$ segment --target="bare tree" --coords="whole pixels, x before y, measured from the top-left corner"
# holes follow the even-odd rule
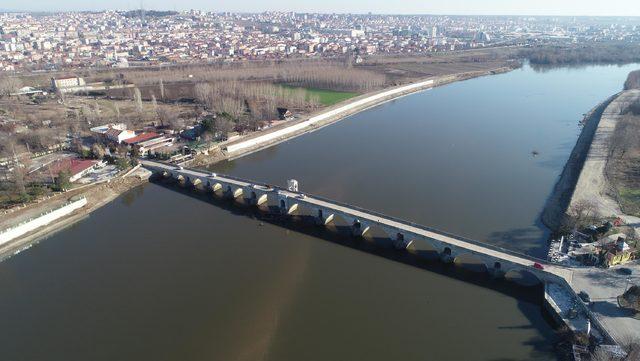
[[[168,123],[171,128],[175,130],[180,130],[184,128],[185,126],[185,120],[177,117],[173,117],[169,119],[168,118]]]
[[[165,90],[164,83],[162,78],[160,78],[159,83],[160,94],[161,100],[165,101]]]
[[[113,110],[113,111],[115,115],[117,120],[120,120],[121,115],[120,108],[117,102],[113,102],[111,103]]]
[[[579,200],[572,205],[568,211],[569,220],[567,221],[569,222],[568,226],[577,227],[582,227],[587,225],[592,224],[597,220],[596,213],[597,208],[594,202],[587,200]]]
[[[142,115],[143,111],[143,106],[141,93],[139,89],[140,88],[135,87],[134,90],[134,100],[137,112],[141,115]]]
[[[217,133],[222,136],[226,138],[227,134],[233,131],[235,126],[234,123],[223,117],[219,117],[215,119],[214,124],[214,128]]]
[[[159,107],[156,111],[157,116],[161,126],[164,126],[168,124],[173,124],[172,120],[178,117],[178,114],[170,108],[168,107]]]
[[[8,96],[12,94],[17,92],[22,86],[22,81],[18,77],[10,76],[0,76],[0,97],[4,96]]]
[[[151,98],[152,108],[154,112],[157,112],[158,108],[158,106],[156,98],[154,94],[151,94]]]
[[[104,148],[102,145],[98,143],[94,143],[91,148],[91,151],[95,159],[103,159],[106,153]]]
[[[13,177],[15,188],[15,192],[21,195],[26,195],[26,175],[28,171],[28,168],[31,163],[30,155],[26,152],[20,153],[22,154],[17,154],[15,145],[13,148],[13,154],[15,162],[13,170]]]

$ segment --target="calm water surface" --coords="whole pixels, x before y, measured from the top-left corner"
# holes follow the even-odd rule
[[[418,268],[390,259],[375,247],[299,228],[289,229],[254,219],[238,208],[213,205],[210,196],[190,196],[152,183],[131,191],[74,226],[57,233],[33,248],[0,264],[0,350],[3,360],[370,360],[554,360],[552,344],[557,337],[540,312],[537,291],[517,289],[504,282],[493,282],[435,265]],[[545,230],[536,219],[577,137],[580,116],[610,94],[618,91],[627,73],[636,66],[552,70],[538,74],[527,68],[510,73],[458,83],[400,99],[265,151],[216,167],[233,174],[284,185],[287,178],[298,178],[304,191],[324,195],[453,232],[537,254],[544,245]]]

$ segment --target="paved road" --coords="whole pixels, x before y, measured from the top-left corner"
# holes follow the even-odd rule
[[[621,267],[617,267],[608,269],[592,268],[593,267],[574,270],[573,284],[572,286],[577,292],[584,291],[590,295],[591,301],[590,307],[594,314],[616,341],[621,342],[640,337],[640,320],[632,317],[633,313],[618,306],[617,297],[623,293],[626,287],[635,284],[640,284],[640,262],[636,260],[634,264],[629,264],[622,266],[633,269],[633,274],[631,277],[619,274],[616,270]]]

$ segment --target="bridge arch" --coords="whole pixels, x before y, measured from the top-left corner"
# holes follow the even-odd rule
[[[458,266],[471,271],[476,272],[487,272],[488,270],[484,259],[481,258],[481,257],[469,252],[461,252],[460,254],[456,255],[453,262]]]
[[[409,241],[406,247],[407,252],[411,253],[421,259],[428,260],[437,260],[439,257],[439,253],[438,249],[430,240],[423,238],[414,237],[410,237]]]

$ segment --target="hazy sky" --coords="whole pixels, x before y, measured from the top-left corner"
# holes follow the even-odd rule
[[[604,15],[640,16],[640,0],[460,0],[353,0],[347,1],[339,0],[170,0],[143,0],[144,9],[168,9],[172,10],[195,9],[219,11],[260,12],[267,10],[334,13],[366,13],[419,14],[471,14],[488,15],[515,14],[538,15]],[[16,10],[93,10],[112,9],[127,10],[140,8],[141,0],[1,0],[0,8]]]

